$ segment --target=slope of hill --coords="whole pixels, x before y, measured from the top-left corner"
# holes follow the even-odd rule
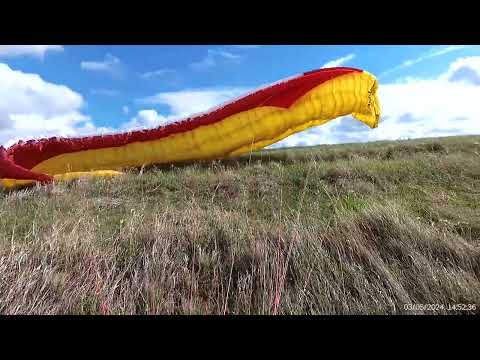
[[[297,314],[474,313],[480,308],[480,135],[406,141],[340,145],[284,150],[267,150],[236,159],[204,163],[133,170],[124,176],[111,180],[80,181],[1,193],[0,213],[0,314],[39,314]]]

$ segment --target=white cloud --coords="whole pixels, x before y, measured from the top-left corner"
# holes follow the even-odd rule
[[[168,105],[170,112],[169,118],[179,118],[189,116],[206,111],[225,102],[242,95],[250,89],[243,88],[237,88],[232,88],[206,89],[186,90],[171,92],[164,92],[145,98],[139,100],[140,103],[152,105]]]
[[[123,124],[121,128],[124,130],[130,130],[145,129],[154,128],[169,123],[168,119],[162,115],[158,114],[156,110],[152,109],[145,109],[147,110],[142,110],[138,112],[136,116],[126,123]]]
[[[122,108],[122,112],[126,115],[130,114],[129,113],[129,107],[127,106],[123,106]]]
[[[480,85],[480,56],[472,56],[470,57],[463,57],[458,59],[450,64],[449,68],[446,73],[441,76],[441,79],[445,80],[470,83],[476,85]]]
[[[163,75],[175,73],[175,70],[166,68],[162,68],[164,69],[160,69],[153,71],[149,72],[145,72],[139,76],[143,79],[150,79],[156,77],[165,76]]]
[[[335,59],[324,64],[322,67],[323,68],[338,67],[354,59],[355,58],[355,54],[349,54],[345,56]]]
[[[406,60],[399,65],[382,73],[381,76],[385,75],[390,73],[416,64],[432,58],[436,57],[455,51],[461,50],[467,47],[463,45],[455,45],[453,46],[449,46],[437,50],[433,49],[428,52],[423,54],[416,58]]]
[[[37,57],[43,59],[47,52],[59,52],[63,51],[63,47],[59,45],[0,45],[0,57],[5,57],[28,56],[32,56]]]
[[[321,144],[333,144],[337,142],[333,130],[338,124],[339,119],[330,122],[319,127],[313,128],[300,133],[295,134],[288,137],[277,143],[271,145],[267,148],[280,148],[284,147],[307,146],[311,146]]]
[[[239,55],[234,54],[227,51],[221,50],[217,50],[209,49],[205,58],[198,62],[191,63],[190,66],[193,69],[199,70],[208,68],[216,66],[218,64],[218,60],[222,59],[235,62],[239,62],[242,57]]]
[[[84,104],[82,96],[64,85],[49,83],[36,74],[25,73],[11,69],[8,65],[0,63],[0,144],[10,145],[17,140],[55,135],[60,136],[68,136],[95,130],[89,117],[81,113],[81,109]]]
[[[107,54],[103,61],[82,61],[80,65],[81,69],[89,71],[102,71],[111,73],[115,72],[120,64],[120,60],[116,57],[110,54]]]

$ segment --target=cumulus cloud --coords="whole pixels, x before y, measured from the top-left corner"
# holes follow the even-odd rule
[[[347,63],[355,58],[355,54],[349,54],[347,55],[330,61],[324,64],[322,67],[323,68],[338,67]]]
[[[63,51],[63,46],[59,45],[0,45],[0,57],[8,57],[27,56],[31,56],[43,59],[47,52],[59,52]]]
[[[190,68],[198,70],[210,68],[216,66],[220,60],[225,60],[238,63],[242,57],[239,55],[234,54],[230,52],[222,50],[218,50],[208,49],[207,54],[201,61],[190,63]]]
[[[205,89],[186,90],[171,92],[164,92],[138,100],[140,103],[152,105],[166,105],[169,109],[169,119],[176,119],[194,114],[203,112],[241,95],[250,90],[246,88],[233,88]]]
[[[472,56],[470,57],[463,57],[458,59],[450,64],[449,68],[446,73],[441,76],[441,79],[456,82],[464,82],[469,83],[473,85],[480,85],[480,56]]]
[[[126,123],[122,124],[122,130],[126,130],[131,131],[129,130],[147,129],[157,127],[166,124],[170,122],[167,117],[157,113],[157,111],[153,109],[145,109],[138,112],[136,116]]]
[[[334,129],[337,124],[334,122],[330,122],[319,127],[312,128],[303,132],[292,135],[286,138],[281,141],[271,145],[267,148],[281,148],[285,147],[306,146],[310,146],[322,144],[332,144],[336,143],[335,138],[332,134]]]
[[[84,104],[83,96],[63,85],[49,83],[36,74],[25,73],[21,71],[14,70],[4,63],[0,63],[0,144],[9,145],[17,140],[31,138],[56,135],[63,136],[69,136],[96,130],[89,117],[80,112]]]

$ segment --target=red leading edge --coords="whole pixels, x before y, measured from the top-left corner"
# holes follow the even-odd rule
[[[7,152],[3,146],[0,146],[0,178],[16,179],[23,180],[36,180],[42,182],[49,182],[54,179],[50,176],[45,174],[37,173],[33,172],[18,165],[14,163],[8,155]]]

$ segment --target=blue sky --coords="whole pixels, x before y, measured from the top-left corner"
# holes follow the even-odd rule
[[[15,141],[48,136],[73,136],[121,131],[138,128],[153,127],[205,110],[260,86],[303,72],[326,66],[351,66],[366,70],[378,77],[380,84],[379,96],[382,109],[382,121],[378,129],[370,130],[349,117],[334,120],[328,124],[291,137],[276,146],[311,145],[329,143],[480,133],[480,111],[475,108],[480,96],[480,46],[298,46],[254,46],[138,46],[120,46],[0,45],[0,143],[8,145]]]

